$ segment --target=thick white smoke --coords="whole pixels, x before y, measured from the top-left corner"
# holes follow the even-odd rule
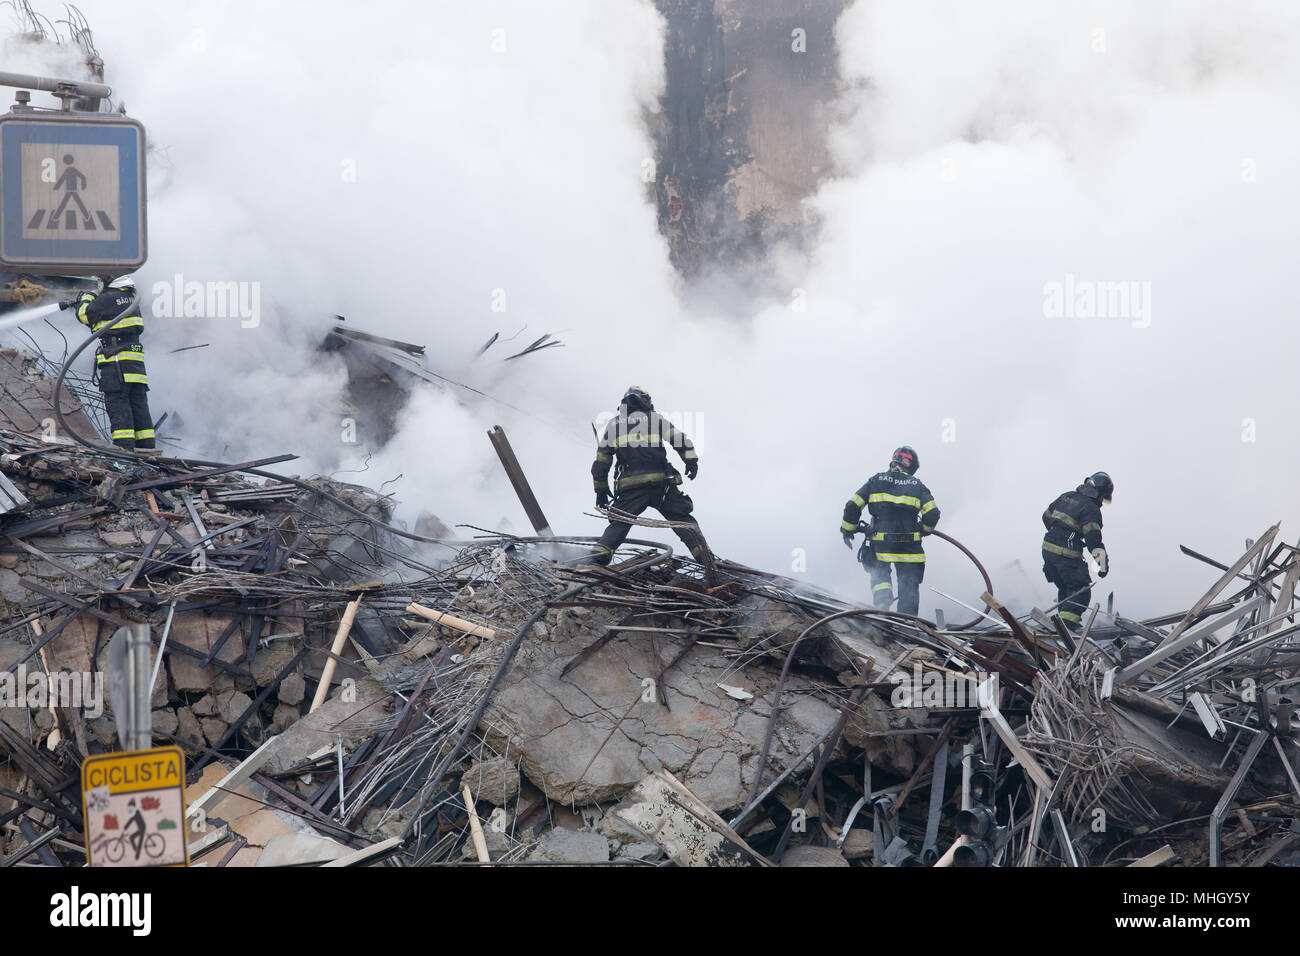
[[[835,137],[845,178],[825,187],[815,204],[828,223],[808,285],[847,342],[843,355],[867,364],[858,434],[883,443],[906,439],[918,444],[928,480],[947,511],[947,527],[996,568],[1018,559],[1037,578],[1038,514],[1052,496],[1098,468],[1110,471],[1119,489],[1105,516],[1115,572],[1103,583],[1128,613],[1169,611],[1186,605],[1218,574],[1177,552],[1179,542],[1229,561],[1276,519],[1294,542],[1300,514],[1293,488],[1300,448],[1288,398],[1294,365],[1292,319],[1300,300],[1292,274],[1300,239],[1291,224],[1300,192],[1291,170],[1300,156],[1300,131],[1290,119],[1300,80],[1293,52],[1300,37],[1300,11],[1284,3],[1215,4],[1195,2],[1054,4],[862,2],[838,24],[844,74],[864,87],[848,99],[856,111]],[[1045,318],[1044,286],[1076,280],[1150,282],[1149,315],[1129,318]],[[947,556],[931,570],[936,582],[946,581]],[[954,426],[956,442],[942,442],[942,421]]]
[[[1038,567],[1039,514],[1053,496],[1100,468],[1116,478],[1116,501],[1105,513],[1118,607],[1134,616],[1185,607],[1216,574],[1177,553],[1179,542],[1228,560],[1275,519],[1293,539],[1300,515],[1290,488],[1300,449],[1289,420],[1297,291],[1291,281],[1300,133],[1293,122],[1300,16],[1286,3],[968,3],[857,2],[836,26],[846,90],[832,137],[839,172],[808,204],[822,225],[811,255],[792,270],[791,295],[744,320],[686,311],[640,175],[652,150],[642,116],[663,90],[663,23],[649,2],[247,5],[89,0],[82,4],[121,100],[147,125],[157,150],[151,169],[151,254],[144,285],[173,278],[261,283],[261,321],[154,319],[149,330],[156,406],[179,409],[209,455],[299,452],[304,470],[363,467],[339,435],[340,365],[311,352],[329,313],[342,312],[361,329],[428,345],[433,366],[527,411],[525,415],[454,392],[416,394],[397,438],[360,479],[396,492],[408,520],[428,508],[449,522],[527,526],[483,433],[504,424],[555,528],[590,535],[590,422],[634,382],[650,389],[661,409],[686,412],[702,454],[701,478],[689,488],[710,543],[725,556],[864,596],[864,578],[836,533],[843,501],[903,442],[915,445],[949,530],[984,558],[1000,591],[1050,604]],[[1151,294],[1132,315],[1114,318],[1049,318],[1044,286],[1069,282],[1133,282]],[[971,602],[982,587],[963,557],[935,541],[926,582]],[[567,345],[510,364],[469,358],[492,332],[514,335],[519,346],[552,331]],[[164,351],[204,341],[212,347],[165,358]],[[925,590],[922,605],[961,612]]]

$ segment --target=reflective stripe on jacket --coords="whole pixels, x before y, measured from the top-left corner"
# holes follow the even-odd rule
[[[609,471],[617,463],[616,491],[659,482],[681,483],[681,475],[669,464],[666,448],[673,447],[685,462],[697,460],[698,455],[691,440],[667,419],[654,411],[630,410],[625,404],[607,424],[599,440],[596,457],[591,468],[595,491],[609,491]]]
[[[935,530],[940,518],[940,511],[929,489],[916,476],[910,476],[898,468],[876,474],[849,499],[843,510],[841,531],[855,531],[865,507],[872,519],[874,548],[878,552],[890,552],[892,545],[907,542],[919,542],[922,536]]]
[[[1046,530],[1042,545],[1043,553],[1081,560],[1083,550],[1103,549],[1100,493],[1092,487],[1085,484],[1077,487],[1075,491],[1063,493],[1050,504],[1041,516]]]

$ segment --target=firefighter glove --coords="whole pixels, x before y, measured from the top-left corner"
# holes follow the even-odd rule
[[[692,459],[684,463],[685,474],[688,479],[694,480],[698,473],[699,463],[698,459]]]
[[[1108,556],[1105,548],[1098,548],[1092,550],[1091,554],[1097,564],[1099,577],[1103,578],[1107,576],[1108,572]]]

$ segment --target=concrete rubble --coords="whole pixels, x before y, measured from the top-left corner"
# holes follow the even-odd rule
[[[76,867],[83,851],[77,769],[83,757],[120,748],[113,701],[94,691],[110,637],[128,622],[145,622],[163,662],[151,697],[153,742],[185,749],[191,810],[207,821],[191,841],[192,862],[212,866],[504,864],[771,866],[1278,864],[1295,861],[1299,796],[1294,718],[1297,553],[1270,529],[1231,565],[1188,551],[1221,578],[1191,609],[1142,622],[1095,606],[1082,633],[1069,632],[1051,609],[1014,615],[988,590],[972,620],[955,626],[864,607],[716,557],[707,568],[653,542],[630,539],[608,570],[585,565],[586,538],[529,537],[433,538],[392,525],[390,502],[361,487],[267,471],[293,456],[229,465],[164,458],[149,461],[50,439],[25,406],[6,408],[0,438],[0,864]],[[11,355],[0,368],[19,378],[33,407],[51,396],[38,364]],[[87,690],[83,700],[29,694],[31,676]]]

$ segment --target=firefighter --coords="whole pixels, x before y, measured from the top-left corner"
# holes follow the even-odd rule
[[[666,449],[670,445],[682,459],[687,479],[695,480],[700,461],[692,441],[669,421],[654,410],[650,395],[638,386],[631,386],[623,397],[617,414],[608,423],[598,443],[597,455],[591,469],[598,507],[607,507],[635,516],[652,506],[668,521],[685,522],[697,529],[691,498],[678,490],[682,480],[681,474],[668,461]],[[612,519],[592,553],[592,563],[606,565],[632,529],[630,524]],[[704,540],[690,527],[674,527],[674,531],[698,561],[704,558]],[[610,501],[609,471],[617,461],[612,505]]]
[[[1092,582],[1082,551],[1087,548],[1097,565],[1099,578],[1108,575],[1108,555],[1102,539],[1101,504],[1112,502],[1113,482],[1106,472],[1096,472],[1073,491],[1063,493],[1049,505],[1041,517],[1047,530],[1042,541],[1043,571],[1047,580],[1057,587],[1060,618],[1073,630],[1077,630],[1081,622],[1081,616],[1090,603]]]
[[[84,292],[78,298],[62,304],[63,308],[72,308],[81,323],[97,333],[112,321],[112,329],[100,338],[95,357],[96,367],[95,378],[104,397],[113,443],[126,450],[149,456],[160,454],[148,402],[148,384],[143,346],[140,341],[144,324],[136,297],[136,289],[132,276],[124,276],[110,282],[99,294]]]
[[[926,559],[921,539],[935,530],[941,515],[931,492],[915,475],[920,459],[911,447],[903,446],[894,451],[887,471],[876,474],[845,504],[840,532],[847,547],[852,548],[862,511],[866,507],[872,520],[866,528],[867,538],[858,556],[870,574],[874,605],[886,610],[893,602],[891,565],[898,570],[899,612],[915,615],[919,612],[920,584],[924,575]]]

